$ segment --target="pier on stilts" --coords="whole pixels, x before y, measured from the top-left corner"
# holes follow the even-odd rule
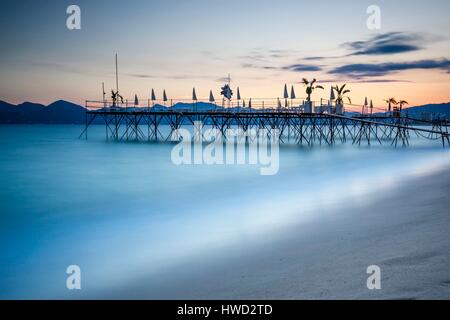
[[[85,127],[80,136],[87,139],[89,127],[95,123],[105,125],[106,140],[123,141],[172,141],[172,133],[183,127],[193,127],[196,121],[200,121],[204,128],[213,128],[219,130],[225,137],[226,130],[232,127],[240,128],[244,133],[248,130],[257,130],[265,129],[266,133],[276,128],[280,134],[279,143],[292,143],[309,146],[320,145],[334,145],[338,143],[350,143],[356,145],[389,144],[395,147],[400,146],[408,146],[411,138],[415,135],[419,138],[430,140],[440,140],[444,148],[450,146],[449,129],[450,123],[446,120],[421,120],[403,116],[357,115],[351,116],[328,113],[307,113],[295,108],[269,109],[255,108],[228,108],[217,107],[216,109],[199,111],[192,107],[185,110],[168,107],[158,108],[150,105],[143,107],[135,106],[131,107],[118,105],[105,101],[86,101],[86,120]]]

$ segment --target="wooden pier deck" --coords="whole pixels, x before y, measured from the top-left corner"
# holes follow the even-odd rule
[[[194,122],[201,122],[203,127],[217,129],[225,136],[226,130],[232,127],[239,127],[245,132],[249,130],[259,130],[264,129],[268,132],[275,129],[279,131],[280,143],[287,141],[302,145],[312,146],[316,144],[324,144],[331,145],[350,142],[356,145],[369,145],[373,143],[384,144],[388,143],[394,146],[408,146],[412,135],[429,140],[441,140],[443,148],[450,146],[449,134],[448,130],[449,122],[444,120],[427,121],[408,117],[378,116],[350,116],[322,113],[305,113],[293,110],[285,109],[280,110],[236,109],[231,110],[223,109],[203,111],[185,110],[173,110],[169,108],[162,110],[150,107],[138,108],[90,108],[87,103],[85,128],[80,136],[87,139],[89,127],[94,123],[101,123],[105,125],[106,139],[122,141],[172,141],[172,133],[183,127],[194,126]],[[170,130],[161,130],[161,126],[165,126]]]

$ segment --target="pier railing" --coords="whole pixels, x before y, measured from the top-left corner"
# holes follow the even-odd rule
[[[275,111],[279,112],[292,111],[303,112],[307,103],[306,99],[299,98],[293,99],[271,98],[254,98],[250,99],[234,100],[229,101],[225,99],[215,101],[203,100],[177,99],[167,99],[166,101],[161,99],[154,100],[148,99],[138,101],[127,99],[116,101],[106,100],[102,101],[86,100],[86,109],[91,111],[98,110],[108,111],[117,109],[126,111],[139,110],[149,110],[168,111],[175,110],[179,111],[184,110],[209,111],[232,112],[250,110],[266,111],[270,112]],[[328,100],[311,101],[311,107],[318,112],[325,110],[331,105]],[[349,111],[354,107],[348,106]],[[346,108],[345,104],[343,112]]]
[[[100,101],[94,101],[90,100],[86,101],[86,108],[90,110],[112,107],[125,108],[139,108],[164,107],[168,109],[175,107],[181,108],[184,106],[191,108],[197,106],[203,107],[207,106],[214,107],[218,109],[242,108],[267,109],[274,109],[298,107],[303,104],[305,100],[301,99],[288,99],[266,98],[260,98],[254,99],[231,100],[233,101],[223,100],[212,101],[206,100],[197,100],[195,101],[187,99],[169,99],[165,101],[161,99],[155,100],[145,99],[147,100],[139,100],[136,105],[134,100],[125,99],[122,101],[115,102],[110,100]],[[317,106],[319,102],[314,101],[313,104]]]
[[[231,100],[222,99],[219,101],[180,99],[167,99],[166,101],[161,99],[154,100],[148,99],[139,99],[137,105],[134,100],[126,99],[117,101],[107,100],[102,101],[98,100],[87,100],[85,105],[86,109],[91,111],[98,110],[106,111],[118,110],[129,111],[148,110],[156,110],[161,112],[174,110],[179,111],[188,111],[193,110],[197,111],[242,112],[250,111],[277,112],[307,112],[311,109],[311,113],[350,113],[354,116],[361,116],[372,117],[376,116],[395,117],[400,117],[400,112],[387,112],[386,108],[377,107],[369,108],[369,106],[347,103],[343,104],[341,112],[336,112],[336,103],[323,99],[312,101],[308,110],[306,98],[287,99],[277,98],[257,98],[253,99]],[[419,120],[438,120],[432,115],[428,115],[427,119],[416,119]],[[404,111],[402,116],[407,116]]]

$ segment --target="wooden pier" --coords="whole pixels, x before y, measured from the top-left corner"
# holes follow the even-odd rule
[[[173,132],[183,127],[194,126],[194,122],[201,122],[204,128],[213,128],[219,130],[225,137],[226,130],[233,127],[238,127],[244,131],[265,129],[267,133],[276,128],[280,134],[280,143],[293,143],[310,146],[317,145],[333,145],[337,143],[351,143],[355,145],[388,144],[395,146],[408,146],[410,140],[414,135],[420,138],[430,140],[441,140],[443,148],[450,146],[449,134],[448,130],[449,122],[445,120],[428,121],[398,116],[351,116],[323,113],[306,113],[286,108],[277,110],[271,109],[267,110],[243,108],[239,109],[218,108],[217,110],[197,111],[194,107],[189,110],[176,110],[169,107],[162,110],[155,107],[107,107],[113,105],[105,101],[101,102],[101,107],[94,103],[86,101],[86,125],[80,136],[87,139],[89,127],[93,124],[105,124],[106,140],[125,141],[171,141]],[[161,130],[163,125],[167,130]]]

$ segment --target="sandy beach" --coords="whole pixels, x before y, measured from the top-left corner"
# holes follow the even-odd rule
[[[140,278],[128,287],[120,286],[100,297],[105,298],[198,299],[432,299],[450,299],[450,167],[442,171],[422,176],[416,176],[368,204],[361,205],[354,201],[347,208],[334,212],[322,212],[317,219],[298,226],[294,225],[282,231],[275,241],[261,239],[259,245],[248,244],[247,248],[235,247],[224,249],[219,257],[211,253],[209,260],[204,258],[167,271],[155,277]],[[368,290],[366,285],[367,277],[366,270],[369,265],[378,265],[381,269],[381,290]]]

